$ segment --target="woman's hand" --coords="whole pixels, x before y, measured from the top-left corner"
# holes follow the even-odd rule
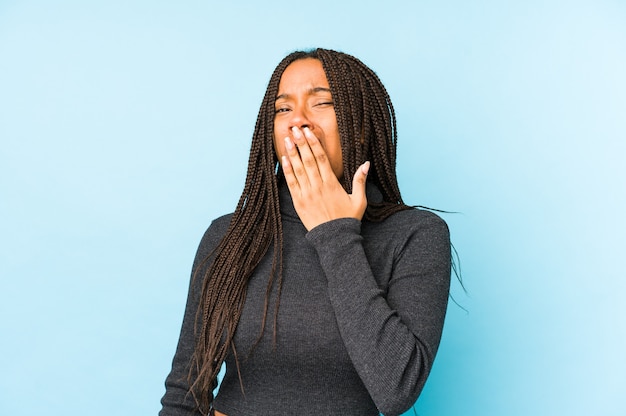
[[[352,194],[348,194],[341,185],[332,169],[325,151],[322,145],[315,135],[306,126],[302,129],[292,128],[293,140],[289,137],[285,138],[286,155],[282,156],[281,164],[294,204],[296,211],[307,230],[311,229],[325,222],[340,218],[350,217],[361,220],[367,206],[367,202],[365,190],[366,179],[370,163],[366,162],[358,168],[354,176],[352,186]]]

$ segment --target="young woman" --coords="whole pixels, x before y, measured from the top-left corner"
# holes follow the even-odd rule
[[[199,415],[236,416],[291,415],[384,416],[398,415],[410,408],[421,392],[432,365],[439,344],[447,304],[451,266],[448,226],[435,214],[403,204],[395,174],[397,132],[394,111],[387,92],[375,73],[354,57],[335,51],[319,49],[308,52],[295,52],[284,58],[272,75],[259,114],[252,141],[247,177],[242,195],[234,213],[214,220],[205,234],[197,252],[183,324],[160,415]],[[215,397],[217,374],[226,361],[226,374]]]

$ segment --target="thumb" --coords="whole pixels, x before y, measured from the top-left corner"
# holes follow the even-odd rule
[[[352,186],[352,197],[357,199],[358,202],[364,206],[366,206],[367,202],[366,195],[366,181],[370,166],[370,162],[366,161],[365,163],[358,168],[354,176]]]

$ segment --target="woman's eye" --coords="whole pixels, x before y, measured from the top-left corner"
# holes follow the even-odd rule
[[[324,101],[326,102],[321,102],[315,105],[320,106],[330,106],[334,105],[334,102],[332,101],[326,101],[328,102]]]
[[[283,107],[279,108],[277,108],[275,109],[275,113],[283,113],[289,111],[289,108]]]

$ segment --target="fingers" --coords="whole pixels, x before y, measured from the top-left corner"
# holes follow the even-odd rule
[[[325,150],[318,138],[315,135],[309,128],[305,127],[302,131],[306,140],[302,144],[312,153],[317,171],[323,182],[332,179],[336,179],[335,173],[334,174]],[[305,152],[305,156],[309,154]]]
[[[295,181],[301,186],[319,186],[323,182],[334,176],[328,158],[324,149],[320,142],[310,129],[306,127],[302,129],[295,127],[292,128],[293,138],[287,137],[284,139],[288,162],[289,162],[287,167],[284,162],[285,158],[281,161],[285,175],[293,175],[292,182]]]
[[[367,205],[366,188],[366,181],[368,172],[369,172],[370,163],[371,162],[367,161],[357,169],[353,178],[352,187],[352,192],[351,196],[356,206],[362,207],[363,211]]]
[[[290,137],[284,137],[285,145],[286,155],[283,155],[281,159],[284,174],[288,185],[293,192],[296,186],[301,188],[309,186],[308,176],[299,151],[294,142]]]
[[[280,158],[286,181],[293,199],[295,209],[306,228],[310,230],[320,224],[339,218],[351,218],[362,219],[367,206],[366,181],[370,166],[370,162],[366,162],[357,169],[353,178],[352,187],[352,193],[348,194],[335,177],[323,147],[314,135],[306,129],[302,131],[294,131],[294,138],[285,137],[285,154]],[[332,176],[333,181],[324,181],[323,176],[328,174]],[[311,159],[315,164],[310,163]]]
[[[291,138],[287,137],[284,139],[286,154],[281,157],[281,163],[284,175],[288,186],[292,194],[299,188],[301,180],[306,176],[302,174],[303,170],[301,162],[298,156],[298,152]],[[296,166],[294,168],[294,162]]]

